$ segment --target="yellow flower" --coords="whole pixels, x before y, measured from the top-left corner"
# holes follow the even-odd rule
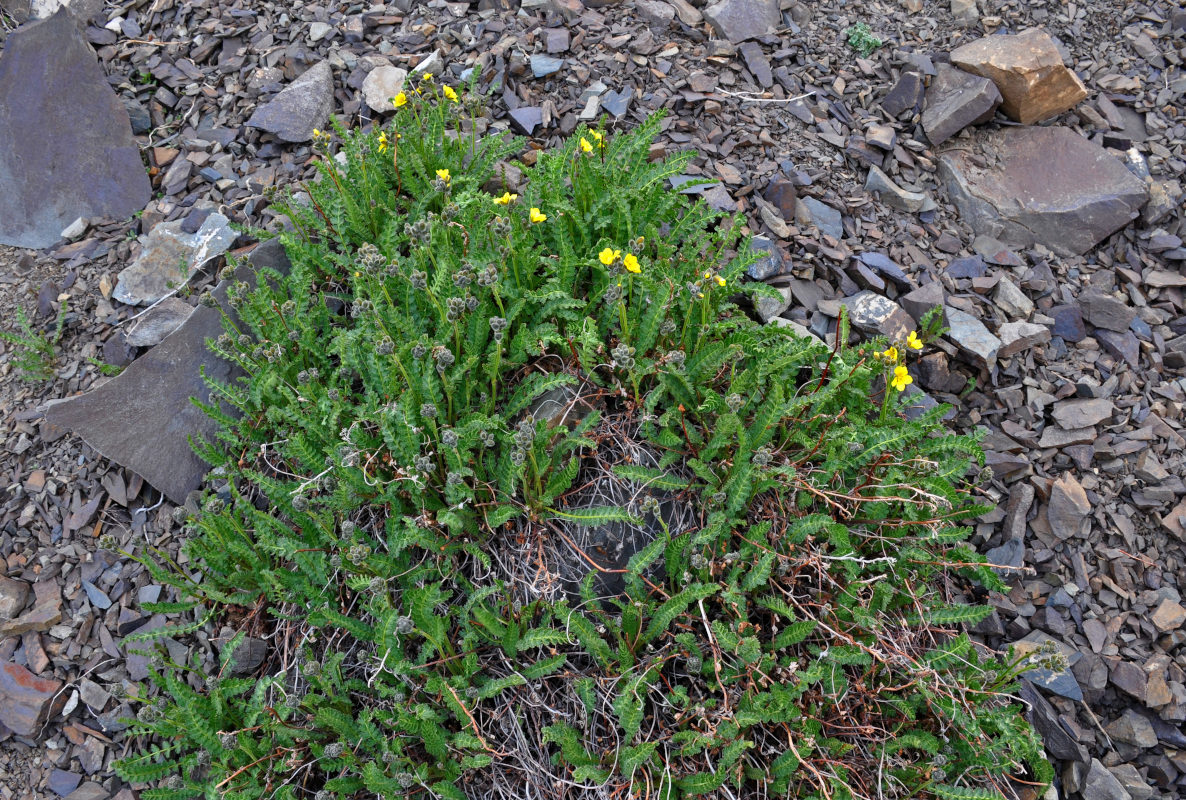
[[[637,274],[641,274],[641,269],[637,257],[630,253],[627,253],[623,259],[623,263],[627,271]]]
[[[451,181],[451,177],[449,169],[437,169],[436,174],[439,179],[443,181],[447,184]]]
[[[900,356],[896,347],[891,346],[881,354],[889,363],[897,363]]]
[[[727,282],[722,276],[717,276],[716,281],[720,287],[725,287]]]
[[[314,139],[318,139],[321,137],[322,133],[320,129],[315,128],[312,133]]]
[[[459,98],[455,90],[451,87],[447,85],[443,87],[443,93],[446,98],[453,102],[459,102]]]
[[[433,74],[427,72],[421,75],[421,80],[427,82],[431,82],[433,79]]]
[[[406,94],[402,91],[390,100],[396,109],[400,108],[407,104],[408,100]]]
[[[529,218],[532,223],[541,223],[547,220],[547,216],[541,212],[539,208],[533,206],[530,210]]]
[[[603,135],[599,131],[595,130],[590,130],[589,133],[599,144],[603,144]]]
[[[379,153],[385,153],[388,147],[388,140],[387,136],[385,132],[380,132],[378,139],[378,149]]]
[[[518,195],[506,192],[501,196],[493,198],[493,202],[498,205],[506,206],[517,199]]]
[[[907,346],[912,349],[919,350],[923,349],[923,344],[915,331],[911,331],[908,336],[907,341]]]
[[[620,250],[615,250],[608,247],[599,252],[599,259],[602,264],[608,266],[613,264],[620,256]]]
[[[580,140],[580,145],[582,152],[589,153],[593,151],[593,147],[590,143],[586,138],[582,137]]]
[[[900,365],[895,368],[893,377],[890,384],[899,392],[903,391],[905,387],[913,382],[913,378],[909,374],[906,367]]]

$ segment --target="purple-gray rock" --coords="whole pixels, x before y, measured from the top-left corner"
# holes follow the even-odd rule
[[[1083,521],[1091,511],[1091,504],[1081,484],[1069,473],[1064,473],[1061,477],[1052,483],[1047,513],[1050,526],[1055,536],[1062,540],[1079,535]]]
[[[908,190],[900,186],[892,180],[878,166],[870,166],[865,185],[867,191],[877,194],[882,202],[889,207],[909,213],[918,213],[936,209],[937,205],[928,193]]]
[[[973,75],[946,64],[939,64],[937,75],[926,91],[924,108],[921,119],[923,130],[933,145],[941,144],[968,126],[983,123],[991,119],[1002,99],[999,91],[991,80]]]
[[[955,259],[949,264],[946,270],[947,274],[953,278],[974,278],[983,277],[986,273],[986,267],[981,256],[977,255],[973,255]]]
[[[738,49],[744,60],[747,68],[763,89],[770,89],[774,83],[770,62],[762,48],[758,43],[750,41],[740,45]]]
[[[523,135],[531,136],[542,123],[542,109],[538,106],[523,106],[510,111],[510,121],[513,128]]]
[[[1000,340],[994,335],[976,318],[959,309],[949,306],[944,309],[949,329],[946,337],[958,346],[963,352],[972,357],[973,362],[985,368],[991,368],[996,361],[1001,344]]]
[[[534,78],[544,78],[557,72],[564,66],[564,59],[542,54],[532,54],[530,58],[530,65]]]
[[[898,117],[908,110],[912,114],[918,111],[921,107],[924,95],[924,89],[921,77],[918,72],[912,70],[903,72],[894,86],[881,101],[882,108],[892,117]]]
[[[1076,343],[1086,338],[1086,332],[1080,308],[1076,305],[1062,305],[1052,308],[1049,314],[1054,320],[1053,335],[1060,337],[1066,342]]]
[[[1050,331],[1045,325],[1020,321],[1005,323],[999,326],[997,334],[1001,341],[1001,347],[998,353],[998,358],[1006,358],[1022,351],[1050,341],[1051,337]]]
[[[126,344],[135,347],[143,347],[156,345],[185,322],[193,311],[194,307],[175,297],[166,297],[133,322],[129,323]]]
[[[1009,246],[1028,247],[1038,243],[1063,256],[1081,254],[1135,218],[1148,196],[1146,185],[1103,149],[1067,128],[1018,127],[977,133],[971,147],[950,148],[940,156],[940,175],[963,219],[978,233],[992,235]]]
[[[117,301],[132,305],[147,305],[155,302],[187,282],[195,270],[212,258],[224,253],[238,237],[238,232],[232,229],[227,218],[215,212],[206,218],[197,232],[193,234],[182,233],[183,220],[158,224],[150,233],[143,250],[134,262],[119,274],[117,285],[111,296]]]
[[[921,321],[929,310],[937,307],[942,309],[945,302],[945,293],[940,281],[934,280],[919,287],[900,297],[899,302],[907,313],[915,320]],[[945,325],[945,315],[940,312]]]
[[[306,142],[311,140],[314,130],[325,125],[332,109],[334,88],[332,71],[328,61],[323,61],[306,70],[303,74],[270,100],[256,109],[246,124],[273,134],[283,142]]]
[[[844,234],[841,212],[834,208],[812,197],[801,197],[799,201],[799,207],[803,208],[807,213],[808,220],[813,223],[824,233],[838,240],[842,239]]]
[[[777,296],[758,296],[754,298],[754,310],[761,321],[765,323],[779,316],[790,307],[792,300],[792,293],[790,287],[767,287],[774,291]]]
[[[1107,725],[1104,730],[1114,740],[1140,748],[1149,748],[1157,746],[1159,740],[1149,719],[1134,709],[1130,708],[1125,710],[1121,716]]]
[[[1088,399],[1069,399],[1057,403],[1051,413],[1052,418],[1062,428],[1068,430],[1077,429],[1094,426],[1111,418],[1115,410],[1115,406],[1111,400],[1106,398],[1092,398]]]
[[[616,117],[620,118],[628,111],[630,101],[633,97],[634,91],[633,87],[629,86],[620,91],[616,91],[612,90],[606,93],[601,100],[601,108]]]
[[[229,363],[215,356],[205,347],[207,337],[216,337],[222,332],[221,313],[217,308],[197,307],[182,326],[113,379],[86,394],[54,404],[47,410],[46,419],[56,426],[74,431],[104,456],[138,474],[178,505],[192,489],[197,489],[209,468],[190,448],[188,436],[211,438],[217,428],[214,421],[189,401],[192,396],[209,403],[210,390],[200,375],[201,366],[212,380],[229,381],[240,372]],[[251,263],[259,267],[268,266],[285,271],[289,265],[278,240],[269,240],[252,252]],[[214,294],[229,313],[223,285]],[[236,272],[252,281],[248,267],[242,267]]]
[[[915,288],[914,282],[902,269],[899,265],[883,253],[875,251],[862,252],[858,257],[859,261],[880,275],[890,280],[900,290],[909,290]]]
[[[795,206],[797,198],[797,192],[793,183],[785,178],[775,177],[768,185],[763,195],[764,199],[773,206],[778,209],[784,220],[794,220]]]
[[[1081,789],[1084,800],[1132,800],[1132,796],[1112,773],[1097,758],[1092,758],[1091,764]]]
[[[718,36],[735,43],[772,33],[780,25],[781,17],[779,0],[720,0],[703,9],[703,16],[710,24]]]
[[[63,229],[80,217],[126,218],[143,207],[151,196],[151,187],[132,134],[128,113],[110,86],[93,52],[68,10],[60,9],[47,19],[22,26],[9,35],[0,58],[0,200],[0,243],[29,248],[45,248],[57,242]]]
[[[1059,721],[1057,711],[1028,681],[1022,681],[1018,693],[1029,709],[1027,717],[1041,736],[1048,751],[1057,758],[1070,761],[1083,761],[1086,757],[1086,750],[1066,730]]]
[[[64,797],[72,792],[81,782],[82,776],[76,773],[70,772],[60,769],[54,769],[50,774],[47,784],[48,788],[60,797]]]
[[[1083,317],[1095,327],[1117,332],[1127,332],[1136,315],[1136,309],[1124,302],[1112,296],[1096,291],[1086,291],[1079,298],[1080,305]]]
[[[1139,340],[1132,331],[1126,331],[1122,333],[1102,329],[1096,331],[1095,336],[1104,350],[1116,360],[1122,360],[1134,368],[1139,367]]]

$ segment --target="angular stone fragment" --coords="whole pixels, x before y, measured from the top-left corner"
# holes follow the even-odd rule
[[[949,148],[940,158],[940,175],[963,219],[979,233],[991,235],[1010,246],[1027,247],[1039,242],[1061,256],[1079,255],[1135,218],[1147,195],[1146,185],[1101,147],[1066,128],[1019,127],[993,131],[978,131],[972,147]]]
[[[1083,317],[1095,327],[1117,332],[1127,332],[1136,315],[1136,309],[1112,296],[1095,291],[1083,292],[1079,299]]]
[[[1132,800],[1131,796],[1124,788],[1117,779],[1098,759],[1093,758],[1081,790],[1082,796],[1087,800]]]
[[[1009,322],[1001,325],[996,333],[1002,342],[998,358],[1005,358],[1030,348],[1050,341],[1051,337],[1050,331],[1046,326],[1027,322]]]
[[[1130,708],[1125,710],[1120,717],[1107,725],[1105,729],[1110,737],[1123,743],[1143,748],[1155,747],[1158,743],[1158,739],[1151,723],[1145,716]]]
[[[50,406],[45,417],[52,425],[77,432],[87,443],[108,458],[140,475],[177,505],[184,502],[188,492],[198,487],[209,466],[194,453],[188,442],[189,435],[210,439],[217,428],[212,420],[189,401],[192,396],[209,403],[210,393],[198,370],[204,365],[208,377],[225,382],[240,374],[230,363],[212,355],[204,342],[222,333],[221,314],[217,308],[198,307],[181,327],[113,379],[86,394]],[[262,243],[251,255],[251,264],[287,271],[289,265],[279,239]],[[236,274],[251,283],[255,280],[250,267],[241,267]],[[230,312],[225,300],[225,284],[214,292],[220,303]]]
[[[751,239],[751,249],[759,256],[757,260],[747,268],[746,275],[753,280],[763,281],[778,276],[783,271],[784,261],[782,253],[774,242],[762,235]]]
[[[256,108],[246,124],[273,134],[283,142],[305,142],[311,140],[313,131],[326,123],[332,108],[334,87],[331,67],[328,61],[322,61],[307,70],[287,87],[266,103]]]
[[[0,723],[22,736],[38,736],[45,722],[64,705],[66,698],[65,693],[59,693],[63,683],[55,679],[38,677],[23,666],[12,662],[4,662],[0,667]]]
[[[141,317],[134,322],[130,323],[126,338],[127,344],[134,347],[143,347],[156,345],[185,322],[195,308],[177,297],[166,297]]]
[[[1010,119],[1029,125],[1056,115],[1073,107],[1087,97],[1086,88],[1074,72],[1066,67],[1052,39],[1044,31],[1033,29],[1014,35],[992,35],[962,46],[951,52],[952,63],[967,71],[992,80],[1002,95],[1001,109]]]
[[[1056,404],[1051,415],[1055,422],[1064,429],[1072,429],[1090,427],[1098,424],[1110,418],[1114,412],[1115,408],[1113,402],[1106,398],[1091,398],[1089,399],[1073,399],[1062,401]]]
[[[70,13],[63,8],[47,19],[22,26],[9,34],[0,59],[0,200],[0,243],[29,248],[45,248],[57,242],[63,229],[80,217],[126,218],[143,207],[151,196],[151,187],[131,131],[128,113],[107,81],[95,55]]]
[[[182,220],[159,224],[152,229],[141,253],[132,264],[120,272],[115,290],[112,295],[115,300],[132,305],[147,305],[155,302],[187,282],[195,270],[212,258],[224,253],[238,237],[238,232],[232,229],[227,218],[218,212],[208,216],[196,233],[190,234],[182,233]]]
[[[1180,540],[1186,540],[1186,499],[1183,499],[1175,508],[1170,510],[1166,515],[1161,518],[1161,523],[1164,528],[1172,533]]]
[[[376,67],[365,78],[362,87],[363,97],[367,105],[373,110],[380,113],[394,111],[392,99],[403,90],[408,74],[407,70],[387,64]]]
[[[866,290],[843,300],[841,304],[847,307],[852,325],[865,333],[884,336],[893,341],[905,340],[910,331],[915,328],[915,321],[895,302],[874,292]]]
[[[23,609],[29,594],[29,585],[23,581],[0,576],[0,620],[10,620],[18,616]]]
[[[937,205],[927,192],[910,191],[901,187],[893,181],[879,168],[875,166],[870,166],[865,185],[865,190],[877,194],[885,205],[909,213],[917,213],[935,209]]]
[[[944,64],[939,64],[937,75],[926,92],[924,108],[921,120],[924,131],[933,145],[941,144],[968,126],[983,123],[991,119],[1001,101],[1000,93],[990,80],[967,73]]]
[[[755,311],[762,322],[767,322],[779,316],[791,306],[792,294],[789,287],[771,287],[778,293],[778,297],[762,296],[755,298],[754,305]]]
[[[994,301],[999,308],[1007,314],[1015,318],[1027,318],[1034,311],[1034,303],[1011,281],[1007,278],[1002,277],[998,284],[997,290],[994,296]]]
[[[974,362],[989,369],[996,361],[1002,341],[991,333],[979,320],[963,311],[953,307],[945,307],[945,313],[949,329],[946,336],[958,346],[962,351],[971,356]]]
[[[915,320],[921,322],[928,311],[934,308],[944,309],[945,293],[942,285],[937,279],[919,287],[900,297],[899,302],[907,313]],[[941,310],[940,318],[946,326],[945,310]]]
[[[892,117],[897,117],[908,111],[915,113],[920,109],[923,101],[924,93],[922,79],[918,72],[912,70],[903,72],[894,86],[881,101],[882,108]]]
[[[62,602],[60,586],[55,579],[43,579],[34,584],[33,589],[35,597],[33,608],[12,620],[4,621],[0,620],[0,639],[33,631],[45,631],[60,622],[62,618],[61,606]]]
[[[773,32],[778,27],[781,17],[779,0],[720,0],[702,9],[703,16],[710,24],[717,35],[732,42],[737,43]]]
[[[1166,597],[1154,611],[1150,619],[1158,630],[1164,633],[1178,629],[1186,620],[1186,610],[1178,603]]]
[[[1078,535],[1083,521],[1091,511],[1091,504],[1081,484],[1069,473],[1065,473],[1052,484],[1048,509],[1048,520],[1055,536],[1061,540]]]

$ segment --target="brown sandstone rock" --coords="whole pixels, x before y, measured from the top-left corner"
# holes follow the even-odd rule
[[[983,38],[958,48],[951,53],[952,63],[969,72],[991,79],[997,86],[1003,98],[1001,110],[1012,119],[1025,124],[1031,124],[1054,116],[1075,106],[1087,96],[1086,88],[1074,72],[1067,68],[1049,35],[1037,28],[1014,35],[996,35]]]
[[[64,693],[59,693],[62,683],[55,679],[40,678],[21,665],[11,662],[0,665],[0,722],[19,735],[26,736],[36,736],[47,719],[64,704],[66,697]]]

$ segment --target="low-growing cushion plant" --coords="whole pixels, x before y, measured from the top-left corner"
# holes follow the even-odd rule
[[[139,555],[178,598],[152,607],[177,621],[149,636],[186,635],[214,622],[239,629],[218,663],[176,663],[157,642],[151,674],[164,699],[141,703],[133,731],[143,746],[116,767],[125,780],[157,784],[144,797],[318,798],[681,798],[686,797],[963,798],[999,796],[1013,780],[1048,780],[1040,745],[1008,692],[1026,661],[996,662],[961,631],[988,611],[956,600],[1000,583],[967,544],[961,521],[979,513],[964,482],[978,445],[943,431],[940,408],[908,421],[900,411],[910,346],[848,349],[843,327],[833,348],[751,321],[740,303],[763,289],[741,283],[752,256],[739,222],[668,188],[692,156],[648,160],[659,117],[621,136],[585,127],[526,171],[522,186],[506,187],[498,163],[523,148],[517,139],[473,136],[464,95],[427,77],[395,99],[395,120],[382,131],[319,133],[320,177],[287,203],[289,275],[263,270],[255,286],[233,282],[225,333],[211,346],[244,369],[241,381],[214,385],[221,435],[198,448],[216,469],[204,507],[187,515],[186,567]],[[235,674],[235,646],[246,634],[268,642],[267,658],[248,675]],[[593,545],[589,531],[613,531],[619,550]]]

